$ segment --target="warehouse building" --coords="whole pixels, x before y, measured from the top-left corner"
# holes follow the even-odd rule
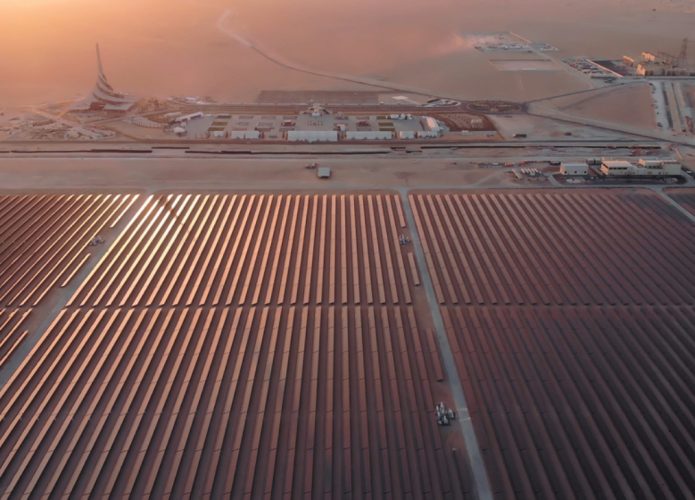
[[[600,169],[601,173],[605,176],[613,177],[622,176],[656,177],[675,176],[681,175],[681,166],[678,162],[672,161],[648,160],[641,159],[637,164],[633,164],[625,160],[603,160]]]
[[[560,169],[560,174],[567,176],[585,176],[589,174],[588,167],[587,163],[575,162],[562,162]]]
[[[232,139],[241,140],[257,140],[261,138],[260,132],[256,130],[234,130],[229,133],[229,137]]]
[[[324,142],[338,142],[338,131],[316,130],[292,130],[287,132],[287,140],[290,142],[305,142],[309,143]]]
[[[393,132],[387,131],[347,131],[345,134],[345,140],[389,140],[393,139]]]
[[[600,169],[601,173],[606,176],[623,176],[630,175],[632,169],[632,165],[630,162],[623,160],[603,160]]]
[[[440,124],[436,119],[432,117],[426,116],[420,120],[423,130],[417,133],[418,137],[423,138],[436,138],[441,136],[445,132]]]
[[[640,160],[637,165],[633,166],[633,175],[648,176],[676,176],[681,175],[681,165],[676,162],[654,161]]]

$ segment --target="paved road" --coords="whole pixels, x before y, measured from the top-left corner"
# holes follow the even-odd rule
[[[444,367],[456,406],[457,422],[462,432],[466,445],[466,451],[472,474],[478,500],[488,500],[493,498],[489,480],[468,408],[467,402],[446,331],[438,302],[435,295],[433,284],[426,261],[424,250],[417,227],[406,189],[399,189],[400,194],[403,204],[407,223],[411,230],[412,242],[422,282],[428,301],[434,324],[439,349]]]
[[[656,129],[626,126],[621,126],[611,122],[585,118],[580,118],[573,115],[567,114],[552,108],[545,107],[541,104],[539,104],[527,113],[531,116],[550,118],[562,122],[582,125],[612,132],[625,133],[648,140],[655,140],[677,145],[695,146],[695,137],[676,136]]]
[[[650,187],[650,189],[654,191],[667,203],[676,209],[688,219],[695,224],[695,215],[681,205],[668,195],[665,191],[665,187],[660,186],[658,187]]]
[[[149,152],[152,148],[177,149],[206,152],[214,151],[234,153],[248,151],[257,154],[287,154],[312,152],[330,154],[336,151],[355,154],[377,150],[390,151],[396,148],[418,148],[429,151],[452,149],[484,149],[489,150],[555,148],[560,149],[582,148],[587,149],[614,149],[618,146],[643,149],[660,147],[666,141],[634,137],[636,138],[606,139],[499,140],[493,141],[427,141],[397,142],[366,142],[354,143],[346,142],[315,144],[288,144],[284,142],[259,142],[237,143],[209,140],[201,141],[179,140],[147,141],[12,141],[0,142],[0,153],[19,152],[62,152],[80,153],[126,151]]]

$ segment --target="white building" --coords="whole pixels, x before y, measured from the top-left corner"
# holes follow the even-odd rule
[[[437,120],[432,117],[426,116],[421,119],[421,124],[424,130],[418,133],[418,137],[427,138],[432,138],[439,137],[443,134],[443,130],[441,126]]]
[[[644,168],[651,168],[660,167],[664,164],[664,160],[643,159],[643,158],[638,160],[638,166]]]
[[[632,175],[645,176],[674,176],[681,175],[681,165],[676,162],[665,162],[648,160],[650,161],[641,160],[638,165],[634,166]]]
[[[256,130],[242,131],[244,130],[235,130],[230,132],[230,138],[238,140],[256,140],[260,139],[260,132]]]
[[[197,119],[205,117],[203,112],[196,112],[194,113],[177,117],[174,121],[176,123],[184,124]]]
[[[416,138],[416,133],[417,132],[408,130],[406,131],[400,131],[398,134],[398,138],[402,140],[411,140]]]
[[[562,162],[560,169],[560,174],[567,176],[585,176],[589,174],[588,166],[586,163],[572,162]]]
[[[312,130],[293,130],[287,132],[287,140],[291,142],[305,142],[309,143],[324,142],[338,142],[338,131]]]
[[[656,177],[681,175],[681,166],[678,162],[670,161],[646,160],[640,160],[636,165],[624,160],[603,160],[600,171],[607,176],[651,176]]]
[[[420,138],[430,139],[437,138],[441,136],[441,131],[433,130],[425,130],[421,131],[417,131],[417,137]]]
[[[347,131],[345,137],[348,140],[392,140],[394,135],[393,132],[387,131]]]
[[[603,160],[600,169],[601,173],[606,176],[623,176],[630,175],[633,166],[630,162],[623,160]]]

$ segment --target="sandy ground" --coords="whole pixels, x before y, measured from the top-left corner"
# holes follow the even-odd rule
[[[534,40],[548,42],[562,49],[556,56],[573,55],[619,57],[624,53],[638,54],[642,50],[677,51],[680,39],[691,33],[695,14],[683,13],[692,9],[691,2],[680,3],[652,0],[593,0],[561,4],[547,0],[528,0],[521,2],[470,0],[464,6],[457,0],[434,0],[430,2],[358,0],[344,4],[314,0],[281,3],[274,0],[210,0],[202,3],[189,0],[125,0],[118,2],[29,0],[1,2],[0,17],[4,21],[0,36],[0,103],[20,102],[31,103],[62,100],[89,91],[95,79],[94,42],[101,42],[108,76],[117,89],[139,95],[209,95],[223,100],[252,101],[261,89],[340,89],[365,87],[307,75],[278,67],[217,27],[220,19],[229,9],[232,29],[290,60],[312,68],[398,82],[427,89],[433,92],[471,98],[490,97],[522,99],[585,87],[586,81],[567,72],[498,71],[466,41],[465,34],[510,30]]]
[[[507,139],[513,139],[515,134],[526,134],[528,140],[536,140],[557,139],[569,136],[565,134],[570,134],[571,138],[594,139],[613,139],[626,138],[627,135],[609,131],[604,131],[594,128],[566,123],[561,123],[553,119],[524,115],[516,115],[504,116],[500,115],[491,117],[491,118],[501,136]]]
[[[468,186],[480,183],[512,185],[510,175],[501,169],[482,169],[471,167],[462,162],[455,165],[450,160],[414,159],[378,159],[330,158],[320,164],[332,167],[334,177],[329,180],[318,180],[314,171],[305,169],[306,160],[272,159],[159,159],[5,159],[0,162],[0,183],[4,190],[68,189],[81,191],[93,189],[123,189],[151,191],[170,189],[246,190],[325,190],[348,189],[395,189],[399,188]]]
[[[606,150],[575,147],[568,149],[548,146],[528,149],[468,149],[455,152],[433,151],[416,155],[394,154],[387,156],[316,156],[285,158],[260,157],[248,158],[193,157],[179,158],[174,156],[117,158],[28,157],[18,158],[7,157],[0,159],[0,191],[12,192],[21,191],[67,190],[82,192],[94,190],[152,192],[167,190],[212,190],[221,191],[256,190],[273,191],[397,190],[403,192],[414,189],[530,188],[534,183],[518,183],[513,180],[510,167],[522,163],[540,168],[549,159],[563,159],[567,161],[581,161],[590,157],[611,156],[617,158],[629,158],[631,150],[627,148]],[[330,180],[319,180],[313,170],[305,169],[306,164],[313,161],[332,168],[333,176]],[[690,157],[685,149],[682,154],[686,165],[695,166],[695,156]]]
[[[580,95],[557,99],[549,102],[565,113],[579,117],[597,119],[607,122],[643,127],[656,127],[654,108],[649,85],[645,84],[633,85],[606,90],[598,90],[593,93]]]

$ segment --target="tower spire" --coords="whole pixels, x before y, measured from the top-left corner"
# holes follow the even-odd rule
[[[102,75],[104,74],[103,66],[101,56],[100,47],[98,42],[96,45],[96,51],[98,67],[99,74]]]
[[[119,111],[126,111],[132,107],[135,103],[135,99],[123,94],[117,93],[109,83],[104,71],[99,42],[96,44],[96,51],[98,71],[96,83],[90,96],[79,103],[76,104],[73,109],[80,110],[96,110]]]

